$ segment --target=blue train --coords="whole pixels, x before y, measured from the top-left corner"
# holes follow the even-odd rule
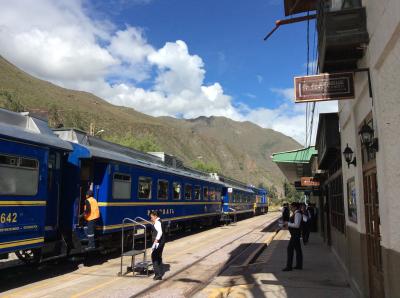
[[[7,258],[9,253],[15,252],[18,257],[26,262],[36,262],[46,259],[83,253],[87,243],[84,224],[79,216],[83,211],[86,190],[92,189],[100,207],[101,217],[96,227],[96,239],[98,246],[105,250],[120,246],[122,222],[124,218],[148,217],[151,210],[158,210],[170,229],[179,228],[185,225],[210,225],[218,223],[222,214],[244,214],[251,215],[255,213],[255,206],[260,190],[252,188],[233,180],[223,179],[183,167],[174,166],[161,158],[102,140],[78,130],[66,129],[52,131],[44,121],[29,116],[0,109],[0,257]]]

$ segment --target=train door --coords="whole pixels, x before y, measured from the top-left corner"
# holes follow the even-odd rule
[[[61,175],[61,153],[51,150],[49,153],[47,168],[48,177],[47,175],[47,187],[48,199],[46,209],[46,221],[45,226],[46,236],[50,236],[57,230],[59,225],[60,209]]]
[[[80,174],[79,189],[80,194],[79,195],[80,200],[78,210],[78,214],[82,214],[84,209],[84,206],[86,198],[86,192],[89,190],[93,190],[93,160],[81,160]],[[84,223],[83,219],[79,219],[79,226],[82,226]]]

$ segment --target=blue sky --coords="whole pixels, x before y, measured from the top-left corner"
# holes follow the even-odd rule
[[[283,18],[283,1],[277,0],[220,0],[216,1],[206,0],[57,0],[26,0],[12,1],[0,0],[3,8],[0,12],[0,54],[27,72],[61,86],[91,92],[114,104],[132,107],[141,112],[155,116],[167,115],[173,117],[224,116],[239,121],[251,121],[265,128],[271,128],[290,136],[304,144],[305,134],[305,106],[292,103],[293,76],[306,73],[306,22],[281,27],[266,43],[262,38],[273,28],[275,20]],[[317,111],[328,112],[337,110],[337,103],[318,104]],[[310,56],[313,61],[314,43],[314,21],[310,25]]]
[[[268,41],[264,43],[263,38],[269,30],[273,28],[275,20],[283,18],[283,1],[265,0],[246,1],[242,0],[207,0],[203,1],[189,0],[116,1],[97,1],[91,0],[87,8],[95,17],[104,16],[112,20],[118,27],[123,29],[127,25],[144,28],[148,42],[158,48],[162,47],[166,41],[184,40],[192,54],[198,55],[203,59],[206,71],[205,83],[220,82],[226,92],[233,97],[235,101],[243,101],[251,107],[258,107],[265,106],[274,108],[281,104],[281,98],[272,89],[291,88],[293,84],[293,76],[303,74],[306,70],[306,22],[281,27]],[[310,22],[310,29],[312,30],[310,39],[312,48],[314,22]]]

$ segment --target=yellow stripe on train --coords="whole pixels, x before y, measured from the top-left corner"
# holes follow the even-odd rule
[[[25,239],[21,240],[8,242],[0,242],[0,249],[8,248],[10,247],[23,246],[32,244],[36,244],[44,242],[44,237],[40,237],[38,238]]]

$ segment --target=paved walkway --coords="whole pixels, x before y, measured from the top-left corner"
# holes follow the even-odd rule
[[[345,278],[344,273],[327,246],[316,233],[312,233],[310,237],[310,242],[307,246],[303,246],[304,264],[304,270],[294,270],[290,272],[281,272],[286,263],[286,248],[288,243],[289,235],[288,231],[280,231],[268,247],[260,255],[254,262],[247,266],[241,267],[231,267],[221,273],[218,277],[214,278],[208,286],[196,295],[196,297],[206,298],[241,297],[280,297],[299,298],[303,297],[310,298],[318,297],[329,298],[353,298],[354,296]]]

